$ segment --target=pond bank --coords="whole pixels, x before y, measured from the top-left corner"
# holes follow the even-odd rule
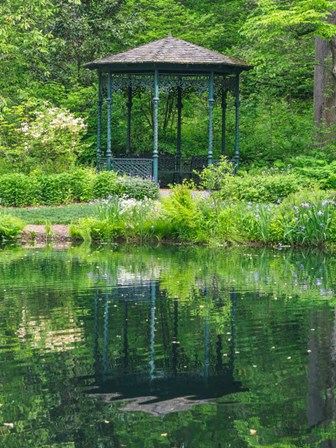
[[[49,227],[45,225],[35,225],[31,224],[26,226],[25,227],[21,235],[21,243],[45,243],[51,241],[58,243],[67,242],[73,241],[69,234],[69,225],[56,224]]]

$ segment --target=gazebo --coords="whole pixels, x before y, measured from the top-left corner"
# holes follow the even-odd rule
[[[241,61],[170,36],[114,55],[88,62],[85,67],[89,69],[96,69],[98,73],[98,113],[97,136],[97,166],[100,167],[104,154],[102,150],[102,110],[104,94],[106,90],[107,118],[107,124],[106,165],[108,170],[116,170],[122,173],[144,176],[152,176],[157,183],[159,179],[159,152],[158,125],[160,93],[175,89],[177,96],[177,151],[175,161],[172,170],[177,173],[181,173],[181,147],[182,103],[183,91],[197,90],[202,93],[208,92],[209,115],[207,165],[213,164],[213,121],[215,98],[221,97],[222,117],[221,148],[222,155],[226,153],[226,123],[227,93],[231,90],[235,100],[235,144],[233,161],[237,167],[239,160],[239,86],[240,74],[244,71],[251,69],[249,65]],[[131,134],[132,98],[138,89],[145,89],[153,93],[153,146],[152,157],[142,158],[135,158],[131,156]],[[127,136],[126,157],[114,157],[111,144],[112,134],[112,94],[116,92],[127,92]]]

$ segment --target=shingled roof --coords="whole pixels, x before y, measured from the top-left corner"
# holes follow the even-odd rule
[[[167,38],[161,39],[120,53],[95,60],[85,65],[88,69],[99,69],[110,68],[112,69],[121,65],[133,66],[150,65],[154,64],[165,65],[203,66],[228,67],[234,68],[239,71],[251,69],[246,63],[236,59],[191,43],[186,41],[168,36]]]

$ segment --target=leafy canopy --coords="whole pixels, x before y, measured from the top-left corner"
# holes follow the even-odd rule
[[[307,35],[312,35],[327,39],[332,39],[336,33],[336,25],[329,23],[327,19],[332,11],[336,8],[335,0],[293,0],[289,1],[279,0],[258,0],[256,9],[243,27],[243,32],[248,36],[262,40],[269,40],[274,36],[288,32],[295,32],[298,36]]]

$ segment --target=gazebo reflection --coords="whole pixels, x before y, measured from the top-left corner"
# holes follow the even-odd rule
[[[234,291],[230,291],[231,320],[229,350],[224,353],[223,334],[215,334],[211,327],[210,302],[213,298],[205,287],[205,304],[198,334],[191,334],[189,328],[180,328],[180,319],[183,308],[178,299],[167,299],[168,308],[159,312],[158,306],[163,299],[165,291],[161,291],[159,282],[155,280],[135,283],[130,286],[120,286],[96,291],[94,310],[95,322],[95,384],[90,393],[110,402],[128,400],[125,410],[139,410],[160,415],[187,409],[194,405],[206,402],[213,399],[244,390],[239,382],[234,380],[236,295]],[[113,312],[118,308],[120,324],[119,331],[119,349],[117,355],[111,356],[115,342],[109,333]],[[132,321],[138,316],[130,312],[130,308],[134,309],[135,302],[146,312],[147,319],[140,323]],[[146,347],[139,345],[134,336],[135,325],[138,334],[145,335]],[[184,346],[179,336],[183,329],[183,339],[194,340],[190,348]],[[142,356],[132,356],[135,350],[141,351]],[[215,305],[220,308],[224,303],[218,300]],[[165,325],[169,327],[169,331],[164,330]],[[159,340],[167,342],[159,345]]]

